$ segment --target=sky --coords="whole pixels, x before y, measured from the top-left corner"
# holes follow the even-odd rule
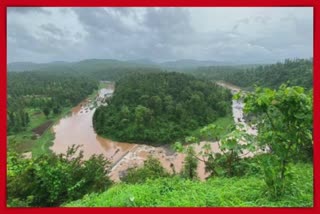
[[[113,7],[105,8],[101,7],[85,8],[68,7],[64,8],[54,7],[10,7],[7,11],[7,50],[8,62],[27,61],[39,63],[57,61],[75,61],[92,58],[127,60],[148,59],[157,62],[170,61],[184,59],[207,60],[242,63],[271,63],[290,58],[308,58],[313,57],[313,7],[271,7],[267,8],[261,7],[235,7],[187,8],[177,7],[157,8],[153,7],[147,8]]]

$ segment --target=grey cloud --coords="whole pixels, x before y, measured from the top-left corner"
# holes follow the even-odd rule
[[[39,7],[8,7],[7,11],[9,12],[7,13],[18,13],[22,14],[35,13],[41,13],[49,15],[51,14],[51,12]]]
[[[147,58],[158,61],[188,58],[207,60],[235,61],[243,63],[270,62],[281,60],[285,57],[312,57],[312,45],[313,29],[312,16],[303,15],[297,16],[293,13],[286,14],[284,9],[275,18],[267,13],[255,14],[248,10],[248,15],[240,15],[232,22],[227,22],[223,16],[201,21],[208,21],[207,29],[200,31],[202,22],[193,23],[191,14],[201,13],[201,8],[127,8],[119,7],[117,8],[52,8],[48,9],[38,8],[10,8],[7,16],[13,20],[8,23],[8,57],[9,61],[27,60],[32,61],[78,60],[88,58],[105,58],[132,59]],[[74,19],[75,30],[62,25],[63,19],[33,20],[28,15],[41,13],[41,17],[51,17],[63,15]],[[24,14],[23,21],[29,19],[31,28],[26,28],[17,13]],[[219,23],[225,23],[221,29],[215,26]]]
[[[249,18],[243,18],[245,19],[238,20],[234,26],[233,25],[232,31],[237,31],[240,25],[243,24],[249,24],[249,20],[250,22]]]
[[[53,24],[51,23],[47,23],[49,24],[44,24],[40,25],[40,28],[54,35],[59,35],[57,36],[63,37],[67,32],[64,31]]]
[[[19,25],[13,26],[8,26],[8,57],[13,59],[13,56],[21,61],[34,61],[31,59],[37,59],[40,61],[50,61],[55,58],[63,58],[65,57],[70,58],[69,54],[65,55],[65,51],[68,47],[68,41],[65,39],[57,38],[53,35],[46,35],[39,39],[35,35],[28,31],[27,27]],[[52,28],[53,25],[47,25],[46,27],[42,26],[41,29],[45,29],[45,31],[51,31],[51,33],[57,34],[57,32],[63,32],[57,28]]]
[[[103,51],[108,50],[109,54],[112,52],[117,56],[125,56],[127,53],[127,58],[138,58],[146,56],[158,59],[170,59],[170,57],[174,57],[171,45],[188,44],[188,34],[191,35],[193,30],[189,22],[188,12],[179,8],[170,8],[162,9],[147,8],[144,14],[142,23],[138,18],[138,14],[135,10],[126,8],[108,8],[108,10],[104,10],[103,8],[96,8],[88,11],[84,8],[75,8],[74,11],[83,25],[89,36],[87,38],[88,43],[95,47],[98,43],[109,47]],[[122,14],[131,15],[132,20],[139,28],[132,28],[127,26],[121,19]]]
[[[94,8],[90,9],[84,8],[76,8],[72,10],[77,14],[79,20],[85,27],[88,32],[92,34],[96,33],[96,30],[106,32],[126,33],[130,32],[128,28],[126,28],[124,24],[119,20],[121,13],[117,13],[116,15],[112,14],[104,9],[105,8]],[[118,11],[121,9],[117,9]]]
[[[148,28],[161,33],[172,33],[170,34],[179,33],[187,33],[193,31],[193,30],[190,23],[190,16],[188,11],[182,8],[161,8],[157,9],[151,8],[147,8],[147,11],[145,15],[144,23]]]

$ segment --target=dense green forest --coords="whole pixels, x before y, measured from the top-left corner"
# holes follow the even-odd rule
[[[312,88],[312,70],[313,59],[286,59],[285,61],[272,64],[267,64],[261,65],[257,64],[249,65],[236,65],[232,64],[226,65],[220,63],[185,60],[173,62],[166,62],[158,64],[147,61],[123,61],[103,59],[91,59],[73,63],[61,62],[43,64],[21,63],[14,63],[8,67],[10,71],[35,71],[49,73],[75,73],[79,75],[89,75],[94,78],[100,80],[117,80],[129,73],[138,71],[147,72],[156,72],[168,70],[192,74],[199,78],[216,81],[222,80],[249,89],[253,89],[254,85],[259,85],[264,87],[277,88],[283,83],[288,82],[288,85],[298,85],[307,88]]]
[[[8,104],[7,115],[8,115],[7,120],[8,125],[7,127],[8,133],[14,133],[25,130],[30,120],[28,109],[36,109],[40,112],[43,112],[47,117],[50,113],[55,114],[59,114],[64,107],[71,107],[77,104],[98,88],[98,83],[96,80],[82,76],[77,76],[70,73],[55,73],[33,72],[21,72],[23,73],[8,72],[8,88],[7,92],[8,96],[7,99]]]
[[[49,75],[53,73],[58,74],[64,74],[81,76],[85,76],[89,78],[93,78],[97,80],[103,80],[114,81],[119,79],[129,73],[140,71],[141,72],[148,72],[161,71],[160,67],[150,64],[139,63],[127,61],[123,61],[108,59],[89,59],[72,63],[68,62],[58,62],[38,64],[34,63],[13,63],[8,65],[9,73],[13,72],[20,73],[32,71],[32,72],[43,73],[48,73],[43,75]]]
[[[98,134],[122,141],[130,142],[155,143],[170,143],[177,139],[187,135],[189,132],[214,121],[218,118],[231,113],[231,94],[228,90],[209,82],[200,80],[188,75],[177,73],[135,73],[117,81],[115,91],[113,96],[109,101],[109,105],[100,107],[96,111],[93,118],[93,124],[95,129]]]
[[[263,87],[277,88],[283,83],[287,83],[288,85],[295,86],[293,85],[301,86],[308,89],[312,88],[313,80],[312,82],[313,63],[313,59],[294,59],[292,60],[288,59],[283,62],[279,62],[275,64],[265,65],[256,65],[252,67],[230,66],[219,66],[201,67],[191,71],[188,71],[199,78],[210,79],[216,81],[222,80],[247,89],[253,89],[254,85],[262,86]]]

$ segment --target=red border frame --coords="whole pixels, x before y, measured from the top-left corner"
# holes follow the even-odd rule
[[[320,112],[316,111],[320,103],[320,92],[318,87],[320,87],[320,73],[317,73],[320,68],[320,41],[314,39],[314,71],[313,75],[314,79],[314,109],[313,113],[314,117],[314,208],[191,208],[196,210],[192,210],[189,208],[145,208],[141,209],[117,208],[7,208],[6,205],[6,115],[6,95],[7,61],[6,24],[6,8],[12,6],[77,6],[81,7],[104,6],[182,6],[194,7],[223,6],[230,7],[234,6],[241,7],[270,7],[283,6],[293,7],[297,6],[302,7],[314,7],[314,38],[319,38],[320,38],[320,0],[267,0],[263,1],[259,0],[190,0],[187,3],[186,0],[135,0],[107,0],[73,0],[0,0],[0,97],[0,119],[1,123],[0,130],[0,140],[1,144],[0,151],[0,209],[1,213],[41,213],[45,212],[50,213],[61,212],[65,213],[72,212],[84,213],[94,211],[98,213],[103,213],[107,211],[120,212],[137,212],[141,213],[156,212],[178,212],[199,211],[204,213],[215,212],[220,212],[231,213],[236,212],[249,214],[258,212],[261,214],[272,212],[280,212],[284,214],[288,213],[293,214],[300,212],[309,213],[320,213],[320,195],[319,191],[320,179],[320,148],[319,144],[320,134]]]

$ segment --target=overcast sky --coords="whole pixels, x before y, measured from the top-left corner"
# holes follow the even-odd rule
[[[313,56],[313,8],[283,7],[279,8],[152,8],[20,8],[8,8],[7,15],[7,26],[8,62],[23,61],[41,62],[60,61],[75,61],[84,59],[95,58],[128,60],[145,58],[157,61],[184,59],[211,60],[247,63],[263,63],[274,62],[289,58],[309,58]]]

